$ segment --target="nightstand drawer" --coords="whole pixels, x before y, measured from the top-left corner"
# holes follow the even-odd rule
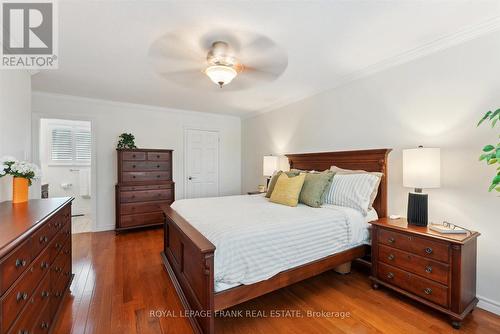
[[[378,265],[378,275],[381,280],[410,292],[434,303],[444,307],[448,307],[448,288],[440,284],[405,271],[389,265],[379,262]]]
[[[448,263],[449,261],[449,244],[430,240],[425,238],[418,237],[414,235],[406,234],[383,229],[378,229],[378,242],[396,248],[413,253],[422,257],[429,258]]]
[[[423,277],[436,281],[445,285],[448,285],[448,278],[449,266],[439,262],[435,261],[387,246],[379,245],[379,251],[378,258],[380,261],[416,274]]]

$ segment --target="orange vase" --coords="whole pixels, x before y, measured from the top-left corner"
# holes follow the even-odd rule
[[[21,177],[14,177],[13,180],[13,197],[12,202],[15,203],[23,203],[28,201],[29,186],[29,182],[28,179]]]

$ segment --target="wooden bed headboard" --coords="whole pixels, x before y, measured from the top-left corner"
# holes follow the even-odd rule
[[[346,169],[363,170],[373,172],[381,172],[384,174],[381,181],[376,199],[375,200],[373,206],[377,212],[379,217],[387,217],[387,198],[388,194],[387,183],[388,172],[387,163],[387,158],[391,149],[371,149],[369,150],[360,150],[316,153],[292,154],[286,154],[289,160],[290,168],[306,170],[315,170],[320,171],[328,169],[333,165]]]

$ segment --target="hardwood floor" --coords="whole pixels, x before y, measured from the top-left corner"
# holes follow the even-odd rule
[[[61,315],[55,327],[54,333],[180,333],[192,333],[187,319],[180,316],[182,306],[162,265],[159,254],[162,248],[162,230],[157,229],[122,234],[115,236],[114,232],[88,233],[73,235],[73,265],[75,277],[71,287],[71,294],[65,298]],[[453,330],[444,316],[386,289],[372,290],[368,278],[368,273],[361,267],[347,276],[329,272],[229,309],[234,316],[240,312],[244,317],[228,317],[229,311],[216,320],[216,333],[225,333],[405,333],[500,333],[500,317],[477,308],[464,322],[461,331]],[[307,311],[333,312],[309,318]],[[158,316],[150,316],[150,311],[156,311]],[[293,312],[300,312],[301,317],[297,317]]]

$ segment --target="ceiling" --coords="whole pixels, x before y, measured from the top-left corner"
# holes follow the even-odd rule
[[[339,85],[347,81],[417,57],[497,28],[500,14],[500,1],[423,0],[415,1],[168,1],[71,1],[59,0],[59,69],[42,71],[32,77],[33,89],[39,91],[205,112],[243,116],[276,108]],[[219,89],[200,71],[199,80],[205,83],[191,87],[178,84],[159,75],[152,63],[149,54],[152,45],[159,37],[177,30],[187,31],[184,38],[191,39],[217,31],[230,31],[235,35],[245,31],[266,36],[283,50],[288,58],[288,66],[278,79],[241,90]],[[175,72],[179,63],[165,64]]]

